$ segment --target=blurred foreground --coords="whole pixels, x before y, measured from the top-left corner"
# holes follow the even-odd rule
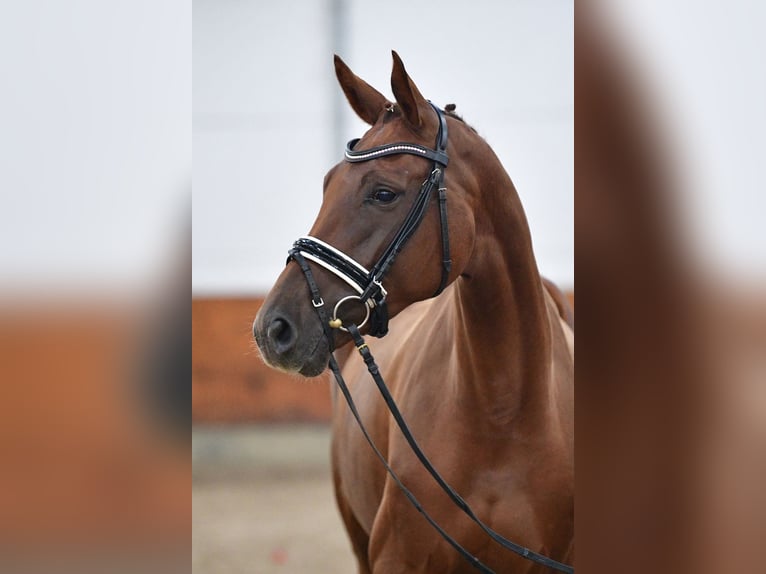
[[[46,0],[37,3],[0,3],[0,63],[5,73],[0,98],[0,411],[0,573],[169,573],[189,571],[191,508],[190,404],[190,308],[191,62],[191,5],[179,0],[102,2],[83,0],[62,3]]]
[[[740,50],[756,40],[753,18],[763,23],[766,15],[689,3],[578,3],[576,19],[575,153],[577,326],[576,407],[577,433],[577,568],[590,573],[763,572],[766,499],[762,486],[766,481],[766,309],[763,226],[752,215],[764,212],[764,197],[758,187],[760,162],[752,163],[753,145],[764,156],[763,70],[754,77],[746,61],[759,50]],[[709,42],[723,30],[728,30],[727,42]]]
[[[191,460],[189,448],[190,371],[188,319],[166,310],[176,307],[170,304],[160,309],[92,301],[84,302],[5,301],[0,308],[0,429],[0,572],[179,572],[188,571],[191,481]]]

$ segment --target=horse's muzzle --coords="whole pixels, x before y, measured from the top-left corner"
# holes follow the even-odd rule
[[[270,366],[292,373],[297,373],[309,377],[316,376],[322,373],[327,366],[328,356],[328,348],[321,329],[301,329],[288,315],[275,312],[269,312],[262,309],[256,317],[253,326],[253,333],[256,343],[265,362]]]

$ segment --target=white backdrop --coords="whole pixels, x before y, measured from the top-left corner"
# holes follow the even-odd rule
[[[573,5],[571,1],[541,0],[494,2],[489,0],[424,2],[392,0],[385,3],[300,0],[282,2],[195,0],[193,32],[193,294],[198,295],[258,294],[267,291],[283,267],[290,242],[308,230],[320,205],[322,177],[342,156],[341,142],[360,136],[365,128],[345,104],[335,78],[331,55],[337,51],[357,74],[386,94],[390,94],[391,49],[396,49],[424,95],[438,104],[457,103],[457,111],[486,138],[500,157],[517,187],[531,224],[534,246],[541,272],[566,288],[573,287]]]
[[[190,6],[183,0],[67,0],[34,0],[27,2],[0,2],[0,68],[3,72],[0,103],[0,294],[63,296],[63,291],[100,293],[124,291],[133,295],[180,267],[176,260],[187,250],[192,150],[190,117],[192,113],[190,48],[192,16]]]

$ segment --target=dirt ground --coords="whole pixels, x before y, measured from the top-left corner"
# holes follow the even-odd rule
[[[329,469],[329,430],[323,427],[256,427],[252,428],[195,428],[193,432],[193,541],[192,564],[194,574],[275,574],[280,573],[355,574],[355,563],[334,500]]]

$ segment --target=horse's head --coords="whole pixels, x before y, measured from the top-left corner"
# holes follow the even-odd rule
[[[438,146],[440,124],[450,134],[447,149],[450,160],[448,169],[428,158],[394,150],[370,157],[350,157],[333,167],[325,176],[322,206],[309,234],[315,250],[328,245],[335,258],[347,256],[369,271],[376,266],[401,234],[402,225],[416,208],[418,197],[426,197],[421,221],[386,272],[382,283],[385,291],[377,291],[367,304],[375,311],[383,308],[382,299],[391,318],[412,303],[432,296],[461,273],[473,249],[474,227],[472,201],[465,191],[476,183],[456,159],[471,154],[470,146],[464,143],[466,129],[462,124],[438,111],[424,98],[408,75],[395,51],[391,83],[396,102],[391,101],[358,77],[336,55],[335,68],[339,82],[352,108],[371,128],[354,146],[351,154],[402,141],[431,151]],[[306,276],[299,265],[292,260],[282,273],[259,311],[254,324],[254,335],[264,358],[272,366],[309,376],[320,374],[327,365],[331,347],[314,305]],[[375,288],[372,282],[358,288],[315,258],[312,251],[303,262],[309,267],[328,315],[332,316],[338,302],[351,295],[359,296],[366,287]],[[355,297],[335,310],[344,323],[362,324],[368,309]],[[438,187],[447,187],[449,200],[448,217],[443,217],[438,202]],[[343,330],[333,329],[333,346],[342,346],[350,337]],[[442,170],[428,194],[424,196],[425,184],[434,173],[435,167]],[[450,267],[443,266],[445,232],[448,236]]]

